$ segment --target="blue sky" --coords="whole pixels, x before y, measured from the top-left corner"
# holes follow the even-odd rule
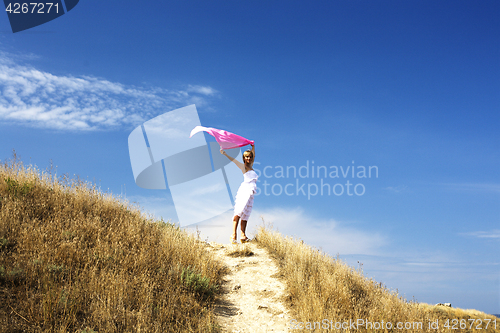
[[[500,154],[500,61],[500,3],[494,1],[364,1],[187,1],[177,2],[81,1],[72,11],[55,20],[13,35],[6,14],[0,20],[0,160],[10,159],[14,148],[24,161],[45,170],[53,162],[58,174],[78,175],[117,195],[122,194],[158,216],[177,221],[172,199],[167,191],[141,189],[135,184],[127,148],[128,134],[143,122],[176,108],[196,104],[202,125],[230,131],[256,141],[260,195],[256,197],[250,223],[252,230],[262,223],[261,216],[281,232],[299,238],[357,267],[361,261],[364,273],[409,298],[428,303],[449,302],[458,307],[500,314]],[[352,177],[326,178],[322,181],[346,187],[343,195],[273,195],[288,184],[318,186],[321,178],[275,178],[275,172],[281,167],[317,166],[334,167],[377,166],[378,177],[364,178]],[[209,239],[226,242],[230,234],[231,212],[211,227],[199,226]],[[356,186],[360,195],[347,195],[347,181]],[[270,185],[265,196],[264,180]]]

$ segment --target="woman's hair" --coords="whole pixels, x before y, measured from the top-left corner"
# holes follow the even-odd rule
[[[252,150],[246,150],[243,154],[243,159],[246,156],[250,155],[251,156],[251,160],[250,164],[252,165],[254,161],[254,156]]]

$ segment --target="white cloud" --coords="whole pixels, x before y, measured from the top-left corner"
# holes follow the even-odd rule
[[[265,210],[257,210],[252,213],[263,218],[266,223],[271,223],[280,233],[302,239],[306,243],[322,248],[322,250],[331,254],[368,254],[373,255],[379,253],[381,249],[387,242],[384,236],[368,230],[363,230],[332,219],[321,219],[314,217],[314,213],[306,212],[301,208],[286,209],[284,208],[274,208]]]
[[[190,92],[194,92],[200,94],[210,96],[210,95],[214,95],[218,92],[216,90],[208,86],[190,85],[187,90]]]
[[[458,191],[481,192],[487,192],[500,193],[500,184],[486,183],[446,183],[441,185],[451,190]]]
[[[443,265],[442,263],[424,262],[405,262],[407,263],[403,263],[403,265],[411,266],[428,267],[432,267],[430,268],[437,267],[442,267]]]
[[[406,192],[408,191],[408,186],[404,185],[400,185],[398,186],[390,186],[383,189],[390,191],[391,192],[399,193]]]
[[[207,86],[189,86],[183,90],[168,90],[160,88],[145,88],[125,85],[103,79],[90,76],[75,77],[71,76],[59,76],[28,66],[18,64],[4,53],[0,53],[0,121],[8,123],[15,123],[33,127],[78,131],[112,129],[121,126],[135,126],[159,114],[180,107],[192,104],[200,106],[208,104],[207,98],[215,94],[216,90]]]
[[[498,228],[497,230],[487,231],[478,231],[466,233],[461,234],[463,235],[470,236],[480,238],[499,239],[500,239],[500,231]]]

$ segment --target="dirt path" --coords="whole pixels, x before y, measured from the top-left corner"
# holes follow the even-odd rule
[[[278,272],[278,268],[265,249],[257,247],[256,243],[248,243],[244,245],[236,245],[211,243],[207,248],[220,260],[225,263],[230,270],[223,286],[223,298],[216,307],[216,313],[225,333],[235,333],[288,332],[290,319],[288,313],[281,300],[284,294],[285,285],[274,275]],[[231,257],[227,254],[238,249],[242,250],[245,246],[254,254],[250,256]]]

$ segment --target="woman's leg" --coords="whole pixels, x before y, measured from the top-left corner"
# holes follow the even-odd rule
[[[237,239],[237,230],[238,224],[240,217],[237,215],[235,215],[233,219],[233,232],[232,239],[235,240]],[[242,224],[243,226],[243,222],[242,220]]]
[[[247,224],[247,220],[241,220],[241,239],[247,239],[247,237],[245,233]]]

